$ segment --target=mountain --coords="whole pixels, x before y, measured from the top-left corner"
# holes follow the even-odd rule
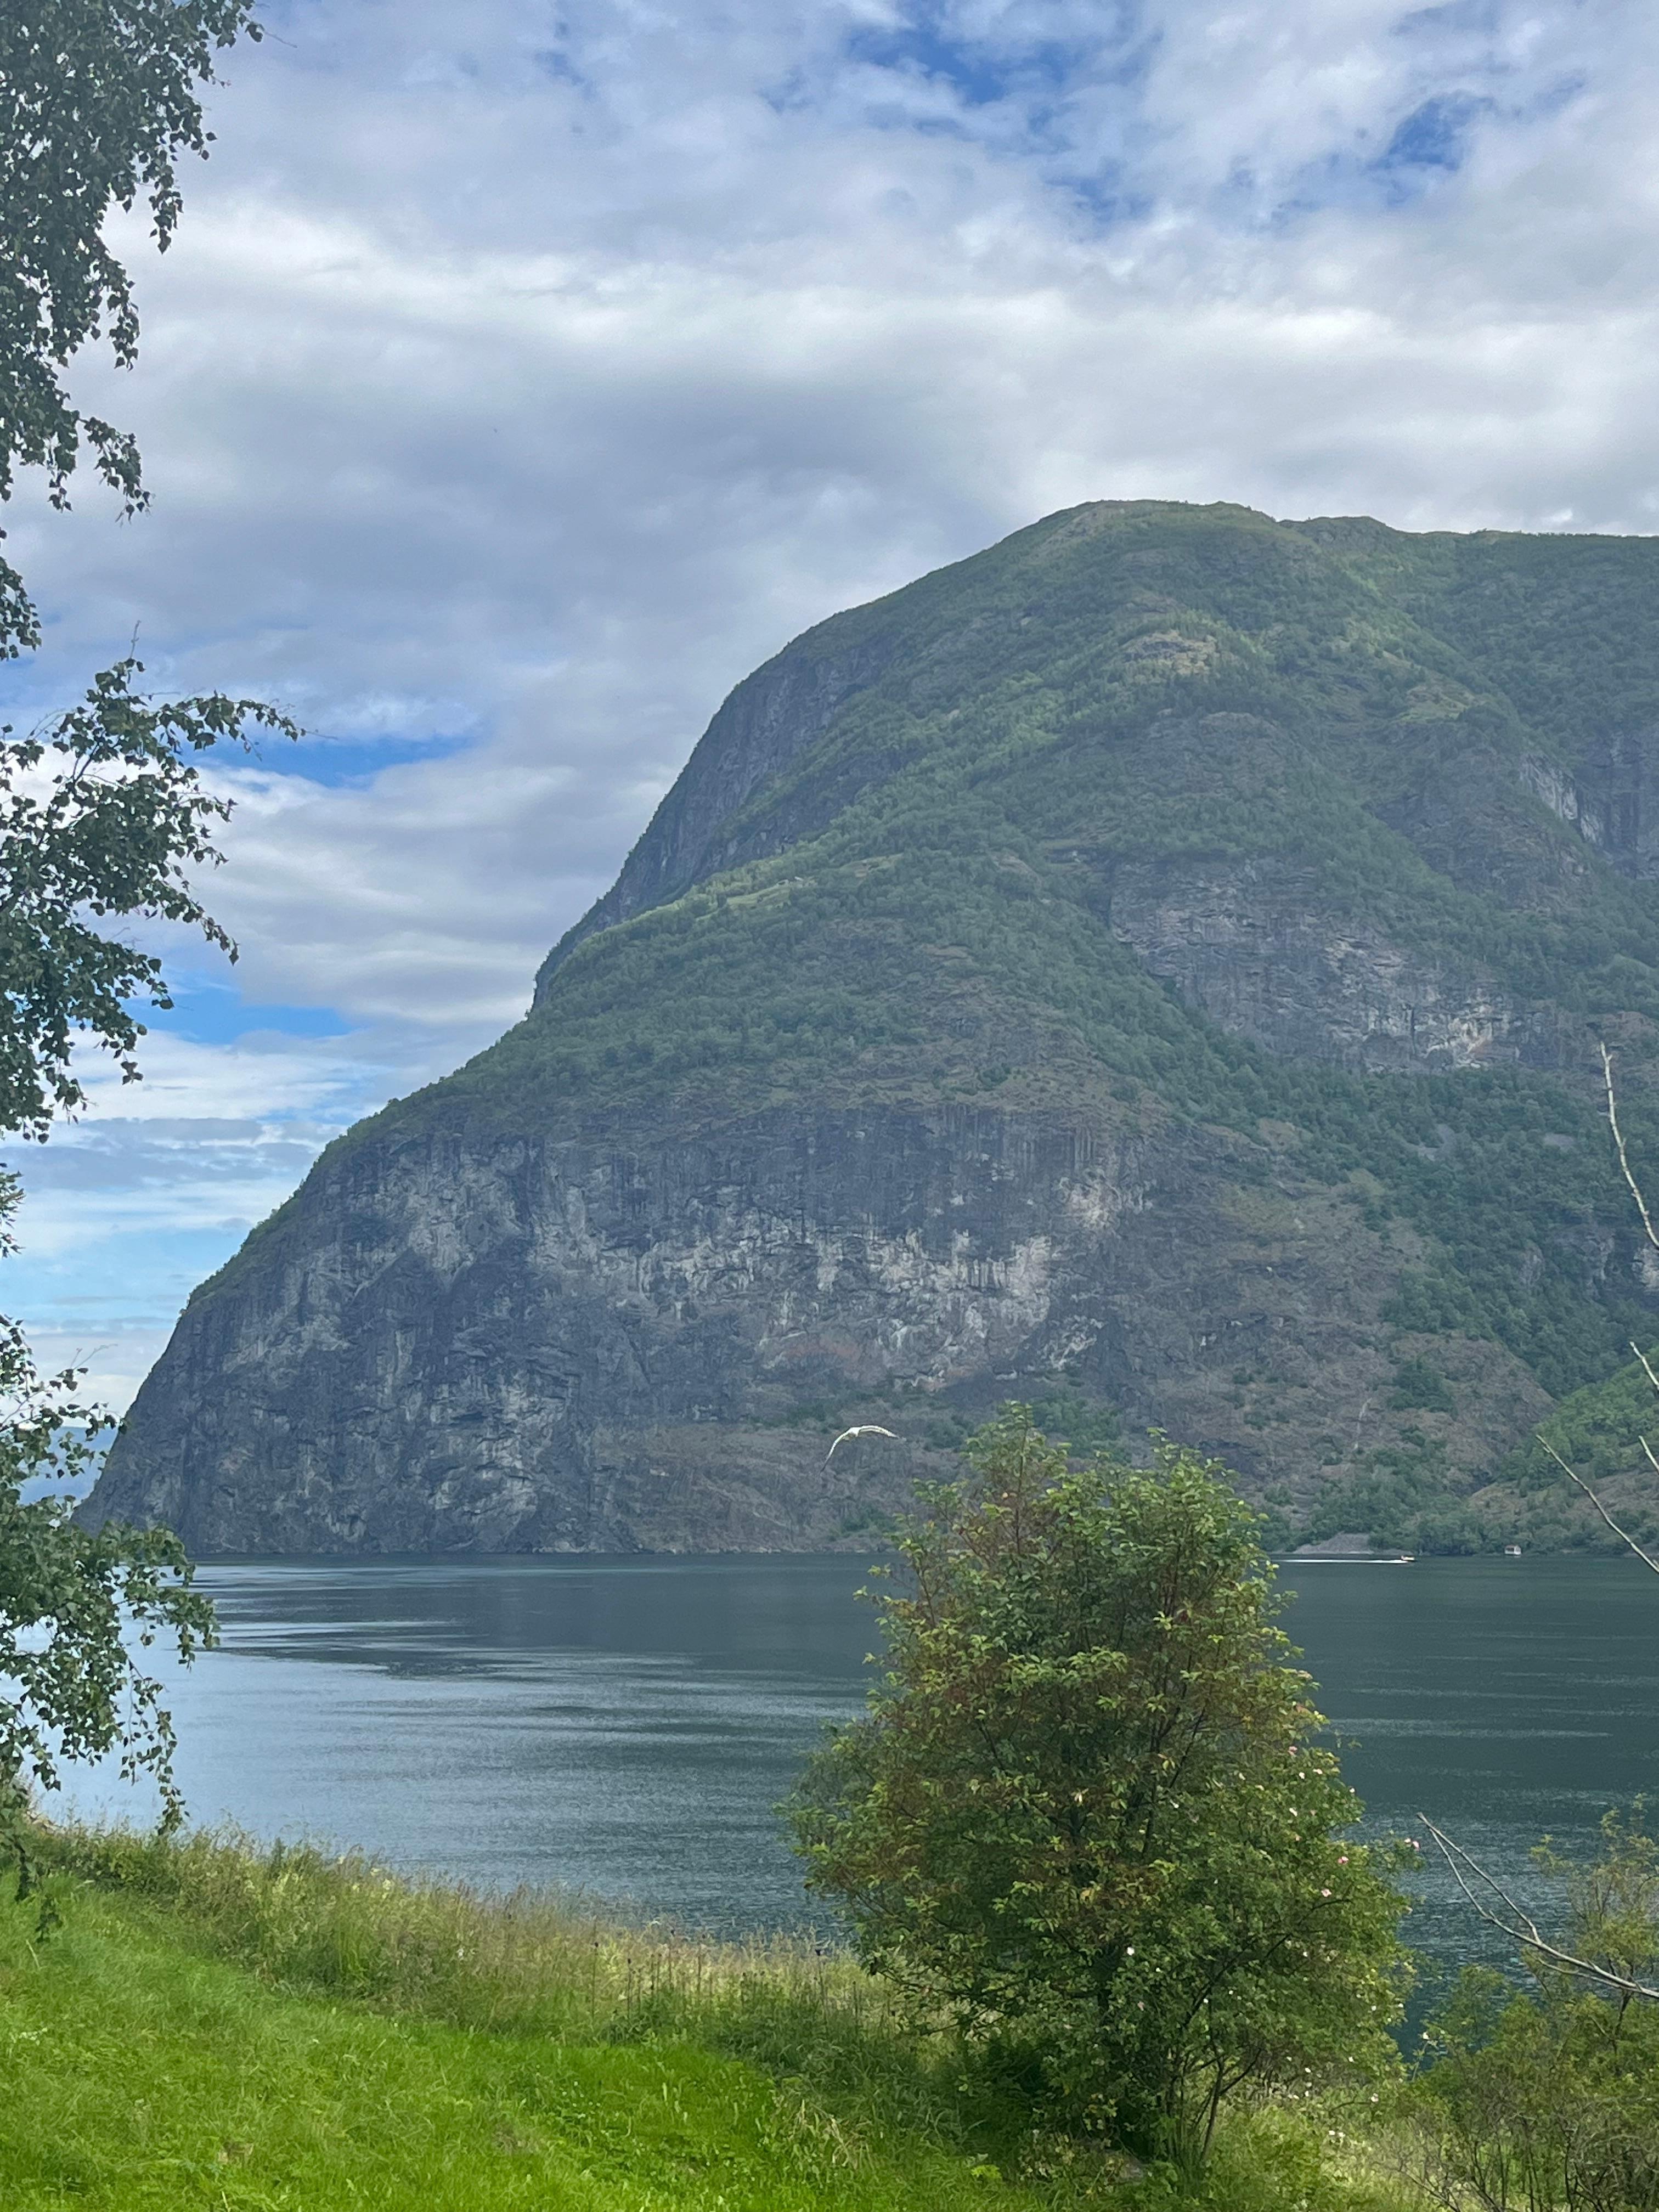
[[[997,1401],[1018,1395],[1077,1441],[1158,1425],[1223,1455],[1289,1535],[1362,1528],[1429,1546],[1483,1540],[1482,1498],[1554,1402],[1606,1384],[1653,1328],[1659,1277],[1644,1267],[1599,1118],[1597,1038],[1614,1045],[1635,1152],[1659,1159],[1659,539],[1399,532],[1364,518],[1282,523],[1238,507],[1106,502],[1077,507],[801,636],[731,694],[607,894],[548,957],[527,1018],[458,1073],[352,1128],[189,1305],[112,1453],[88,1515],[167,1520],[199,1552],[811,1547],[857,1540]],[[896,1432],[854,1439],[825,1457],[834,1431],[857,1421]]]

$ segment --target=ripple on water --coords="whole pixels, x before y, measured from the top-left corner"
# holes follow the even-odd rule
[[[196,1817],[359,1844],[393,1863],[496,1886],[560,1881],[599,1899],[727,1931],[801,1923],[808,1907],[772,1810],[824,1724],[859,1708],[874,1624],[855,1597],[868,1562],[831,1557],[216,1565],[201,1577],[222,1608],[226,1644],[172,1686],[183,1778]],[[1366,1802],[1365,1833],[1401,1832],[1425,1811],[1509,1884],[1540,1894],[1528,1850],[1547,1832],[1569,1850],[1589,1848],[1602,1810],[1659,1781],[1659,1581],[1633,1561],[1425,1560],[1387,1577],[1285,1570],[1296,1597],[1286,1616],[1340,1740],[1345,1771]],[[1425,1865],[1410,1940],[1443,1959],[1483,1943],[1435,1867]],[[132,1802],[104,1774],[75,1782],[74,1802],[92,1811]]]

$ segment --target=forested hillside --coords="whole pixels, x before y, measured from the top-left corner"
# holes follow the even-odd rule
[[[1659,1325],[1598,1112],[1599,1038],[1615,1048],[1636,1155],[1659,1162],[1659,540],[1399,534],[1366,520],[1281,524],[1242,508],[1140,503],[1081,507],[805,635],[732,695],[607,896],[549,957],[528,1018],[457,1074],[357,1127],[192,1302],[112,1456],[94,1509],[169,1520],[202,1550],[807,1547],[859,1539],[990,1403],[1019,1395],[1083,1438],[1158,1425],[1226,1455],[1290,1536],[1357,1528],[1428,1547],[1576,1535],[1575,1515],[1520,1504],[1525,1439],[1557,1402],[1604,1384]],[[827,1434],[858,1419],[896,1431],[823,1463]]]

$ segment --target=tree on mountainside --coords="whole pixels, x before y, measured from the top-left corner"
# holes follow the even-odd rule
[[[867,1963],[954,2016],[1059,2116],[1146,2149],[1201,2159],[1224,2099],[1240,2087],[1337,2077],[1389,2063],[1384,2027],[1395,2011],[1399,1899],[1365,1848],[1343,1838],[1359,1810],[1330,1753],[1310,1741],[1322,1725],[1283,1633],[1253,1516],[1212,1464],[1161,1444],[1148,1471],[1103,1454],[1080,1472],[1014,1407],[970,1442],[971,1482],[935,1489],[899,1541],[915,1587],[882,1601],[887,1668],[865,1718],[836,1732],[802,1778],[791,1812],[810,1887],[842,1907]]]
[[[130,276],[103,235],[109,210],[146,204],[158,248],[169,244],[181,210],[177,161],[209,147],[198,91],[212,80],[215,53],[258,29],[242,0],[14,0],[0,15],[0,501],[12,497],[18,470],[43,469],[51,504],[63,507],[82,449],[131,514],[147,503],[133,438],[71,404],[63,372],[82,345],[106,336],[120,366],[134,362],[138,333]],[[235,950],[195,894],[191,872],[218,859],[210,832],[228,805],[203,787],[195,757],[257,724],[293,733],[287,719],[259,702],[216,695],[155,702],[135,685],[142,666],[131,656],[94,678],[80,705],[25,737],[0,729],[0,1133],[44,1139],[55,1113],[74,1110],[85,1097],[73,1057],[78,1041],[104,1047],[133,1080],[141,1027],[131,1002],[169,1005],[161,963],[124,941],[111,924],[143,918],[194,927],[234,957]],[[79,1403],[77,1372],[41,1376],[17,1325],[0,1320],[0,1834],[13,1842],[27,1882],[20,1817],[30,1784],[53,1784],[60,1762],[119,1751],[125,1771],[154,1775],[167,1815],[177,1816],[170,1726],[155,1683],[127,1647],[124,1622],[144,1648],[167,1633],[186,1660],[213,1636],[212,1610],[190,1587],[189,1561],[167,1532],[76,1528],[60,1484],[83,1468],[105,1418]],[[0,559],[0,658],[15,658],[39,644],[40,622],[21,574]],[[0,1170],[0,1252],[8,1249],[17,1182]]]

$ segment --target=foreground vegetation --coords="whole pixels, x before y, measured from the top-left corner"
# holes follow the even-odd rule
[[[1627,2004],[1570,1978],[1468,1977],[1427,2039],[1434,2063],[1342,2098],[1327,2087],[1231,2102],[1201,2172],[1139,2163],[1034,2124],[1030,2103],[945,2031],[907,2014],[846,1955],[798,1942],[727,1948],[600,1920],[555,1897],[481,1898],[453,1886],[398,1880],[365,1860],[198,1832],[183,1838],[45,1828],[34,1835],[35,1886],[0,1894],[0,2203],[10,2212],[82,2206],[90,2212],[335,2212],[335,2208],[618,2212],[1002,2208],[1004,2212],[1651,2212],[1659,2203],[1659,2007]],[[1602,1868],[1571,1877],[1571,1934],[1596,1957],[1646,1970],[1659,1960],[1659,1869],[1646,1837],[1613,1821]]]
[[[1567,1891],[1561,1943],[1516,1923],[1533,1983],[1468,1977],[1426,2037],[1427,2068],[1407,2069],[1388,2035],[1404,1971],[1385,1863],[1343,1834],[1357,1816],[1281,1632],[1253,1520],[1211,1466],[1170,1446],[1144,1471],[1103,1455],[1081,1468],[1015,1407],[969,1443],[969,1480],[938,1489],[902,1539],[909,1583],[882,1604],[889,1662],[863,1719],[831,1734],[793,1805],[811,1885],[844,1911],[856,1954],[798,1940],[726,1947],[599,1918],[562,1899],[400,1880],[360,1857],[212,1836],[15,1826],[16,1875],[0,1896],[0,2206],[316,2212],[351,2206],[654,2212],[654,2208],[1103,2207],[1171,2212],[1659,2212],[1659,1853],[1638,1808],[1606,1823],[1601,1863],[1582,1870],[1541,1855]],[[1433,1828],[1433,1838],[1514,1914],[1519,1911]]]
[[[1406,2085],[1376,2033],[1389,1987],[1394,1901],[1332,1832],[1354,1813],[1286,1669],[1236,1504],[1178,1454],[1089,1487],[1022,1425],[1018,1477],[908,1547],[920,1581],[886,1697],[817,1768],[799,1822],[818,1887],[842,1898],[885,1982],[807,1946],[728,1949],[604,1923],[555,1903],[400,1882],[363,1861],[205,1837],[88,1835],[26,1824],[26,1793],[66,1759],[114,1750],[171,1790],[171,1725],[120,1630],[173,1634],[186,1660],[213,1626],[166,1534],[85,1533],[25,1486],[71,1471],[84,1446],[75,1376],[40,1377],[15,1325],[0,1326],[0,1841],[17,1863],[0,1908],[0,2207],[156,2208],[766,2208],[1120,2204],[1145,2212],[1407,2212],[1415,2204],[1644,2212],[1659,2204],[1659,2001],[1634,1980],[1659,1954],[1659,1869],[1640,1827],[1609,1829],[1609,1877],[1580,1889],[1572,1927],[1591,1975],[1466,1985],[1437,2033],[1440,2063]],[[1462,757],[1573,762],[1571,733],[1650,720],[1659,665],[1630,649],[1650,593],[1648,548],[1596,545],[1597,586],[1562,605],[1591,549],[1392,538],[1382,569],[1353,528],[1162,511],[1070,569],[1049,565],[1067,518],[969,566],[976,604],[943,606],[961,581],[917,587],[918,645],[950,644],[970,696],[870,688],[800,778],[761,793],[738,840],[762,855],[584,949],[563,973],[557,1019],[525,1025],[448,1088],[469,1113],[496,1113],[525,1076],[563,1113],[862,1096],[1091,1104],[1110,1126],[1212,1127],[1229,1140],[1237,1189],[1267,1182],[1275,1147],[1412,1252],[1379,1318],[1399,1340],[1390,1411],[1449,1417],[1453,1385],[1410,1340],[1466,1337],[1503,1344],[1552,1395],[1602,1383],[1562,1415],[1613,1450],[1624,1341],[1647,1312],[1620,1273],[1583,1279],[1601,1208],[1585,1101],[1541,1076],[1389,1083],[1273,1060],[1175,1001],[1104,926],[1120,864],[1314,858],[1320,908],[1583,1021],[1659,1016],[1651,891],[1602,872],[1572,910],[1539,912],[1504,889],[1514,823],[1468,882],[1389,821]],[[230,949],[190,887],[225,805],[202,787],[193,756],[278,714],[219,696],[154,706],[126,660],[44,738],[0,739],[1,1133],[37,1135],[82,1098],[70,1053],[87,1032],[135,1076],[135,996],[169,1004],[160,965],[86,915],[187,922]],[[106,209],[146,197],[163,244],[179,212],[173,156],[206,148],[194,88],[249,21],[240,0],[189,0],[149,27],[137,100],[126,12],[76,4],[1,36],[0,153],[21,144],[45,198],[7,195],[21,311],[0,351],[0,501],[16,466],[42,465],[59,504],[82,439],[131,510],[143,498],[131,440],[71,409],[55,373],[105,319],[123,362],[137,341],[126,275],[100,240]],[[1444,1441],[1413,1425],[1332,1478],[1318,1516],[1449,1545]],[[1172,781],[1163,725],[1176,680],[1212,734]],[[0,658],[39,641],[22,579],[0,562]],[[1036,549],[1047,629],[1012,657]],[[1145,2166],[1113,2148],[1117,2128],[1177,2158]],[[795,806],[810,827],[786,849],[762,817]],[[973,1768],[988,1717],[1018,1753]],[[0,1251],[15,1184],[0,1170]]]
[[[792,1807],[809,1887],[838,1902],[866,1963],[948,2017],[1018,2083],[1034,2112],[1195,2170],[1203,2164],[1227,2099],[1306,2083],[1361,2091],[1388,2073],[1406,1966],[1395,1933],[1407,1901],[1386,1877],[1387,1857],[1352,1839],[1360,1805],[1343,1784],[1287,1637],[1256,1523],[1216,1465],[1164,1443],[1143,1471],[1106,1452],[1079,1468],[1015,1406],[969,1441],[969,1480],[925,1492],[927,1512],[899,1532],[904,1586],[880,1600],[886,1666],[864,1718],[838,1730],[809,1765]]]
[[[600,1923],[544,1897],[484,1900],[453,1887],[397,1882],[365,1862],[197,1834],[181,1841],[52,1830],[37,1839],[38,1888],[0,1904],[0,2045],[9,2094],[0,2111],[0,2201],[12,2212],[66,2205],[147,2212],[191,2206],[331,2212],[337,2207],[577,2207],[583,2212],[653,2212],[656,2207],[1050,2207],[1113,2202],[1158,2212],[1191,2203],[1243,2212],[1401,2212],[1411,2202],[1338,2141],[1341,2117],[1265,2106],[1224,2128],[1201,2187],[1036,2134],[1020,2103],[972,2068],[950,2038],[905,2022],[880,1988],[844,1958],[802,1945],[725,1948]]]
[[[252,1918],[238,1931],[223,1917],[246,1864],[224,1850],[184,1857],[172,1870],[189,1904],[166,1912],[136,1889],[52,1881],[47,1940],[27,1908],[4,1913],[0,1949],[7,1991],[0,2027],[11,2095],[0,2118],[0,2197],[14,2210],[68,2203],[116,2208],[387,2206],[632,2208],[728,2204],[887,2206],[905,2189],[941,2205],[969,2204],[984,2193],[968,2162],[916,2142],[903,2156],[854,2140],[807,2090],[782,2090],[753,2066],[682,2040],[595,2040],[597,2022],[566,2033],[461,2025],[450,2014],[490,2010],[503,1992],[500,1971],[441,1976],[428,1949],[401,2004],[382,1986],[377,2011],[364,2000],[380,1967],[409,1964],[447,1919],[476,1933],[483,1917],[454,1906],[332,1879],[313,1862],[270,1867],[242,1893]],[[572,1986],[519,1990],[527,2011],[580,2012],[583,1981],[569,1932],[532,1954],[543,1969],[571,1973]],[[287,1959],[288,1973],[232,1963],[242,1947]]]

